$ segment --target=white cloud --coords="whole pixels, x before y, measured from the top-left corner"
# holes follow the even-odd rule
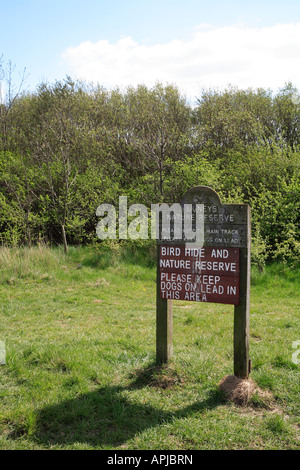
[[[175,39],[167,43],[147,46],[136,42],[130,37],[123,38],[113,44],[104,39],[94,43],[88,41],[67,49],[62,56],[64,63],[68,66],[70,74],[89,81],[98,82],[108,88],[119,87],[143,83],[150,86],[157,81],[175,83],[190,97],[199,96],[202,87],[206,88],[210,87],[223,88],[231,84],[240,88],[259,87],[277,89],[290,80],[295,86],[300,87],[300,23],[293,24],[280,24],[270,27],[252,28],[241,25],[234,25],[226,27],[214,27],[207,25],[199,25],[190,39],[185,41]]]

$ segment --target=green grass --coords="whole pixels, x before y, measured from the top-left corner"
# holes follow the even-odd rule
[[[71,248],[67,257],[60,248],[0,249],[0,339],[5,344],[6,364],[0,364],[0,445],[1,449],[225,449],[299,449],[299,367],[292,359],[294,342],[300,339],[299,323],[300,271],[280,264],[268,266],[263,274],[252,268],[250,335],[251,377],[267,395],[255,396],[245,408],[224,400],[218,388],[219,380],[233,372],[233,307],[228,305],[174,302],[174,360],[166,367],[155,366],[155,263],[152,246],[127,245],[81,248]]]

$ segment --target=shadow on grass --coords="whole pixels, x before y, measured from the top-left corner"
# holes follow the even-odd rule
[[[128,387],[116,386],[104,386],[95,391],[83,395],[40,410],[37,417],[37,426],[34,438],[40,445],[70,445],[76,443],[84,443],[91,446],[105,449],[121,445],[139,433],[147,429],[171,422],[175,419],[185,418],[195,413],[214,408],[220,404],[222,399],[217,390],[211,392],[206,400],[198,402],[174,412],[166,411],[159,407],[134,402],[130,401],[130,391],[147,386],[147,377],[151,380],[152,375],[150,371],[154,368],[146,368]],[[159,373],[156,367],[154,372]],[[149,386],[154,386],[152,382]]]

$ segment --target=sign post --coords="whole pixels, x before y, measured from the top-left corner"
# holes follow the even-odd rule
[[[160,247],[158,244],[157,249],[157,275],[156,318],[156,342],[157,362],[161,363],[165,363],[169,361],[172,357],[173,351],[173,304],[172,299],[162,298],[161,294],[160,281],[160,269],[159,265],[160,261]]]
[[[199,186],[190,189],[184,196],[180,204],[182,210],[181,215],[176,214],[177,219],[171,213],[169,219],[171,227],[167,231],[168,237],[164,238],[163,230],[160,229],[157,244],[157,311],[156,350],[158,362],[167,362],[171,359],[173,351],[172,342],[173,329],[172,314],[172,300],[182,300],[231,304],[234,305],[234,374],[241,378],[247,378],[249,374],[249,315],[250,293],[250,241],[251,237],[250,218],[250,206],[242,204],[222,204],[217,193],[209,187]],[[201,242],[192,240],[191,235],[196,234],[200,225],[202,232]]]
[[[250,207],[247,205],[247,224],[246,226],[247,234],[245,242],[246,246],[240,248],[240,303],[234,307],[234,375],[241,378],[247,378],[250,372],[249,345],[249,326],[250,304],[250,280],[251,258],[251,234],[250,211]]]

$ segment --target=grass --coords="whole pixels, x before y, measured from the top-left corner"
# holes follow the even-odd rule
[[[247,406],[241,407],[225,400],[218,387],[220,380],[233,371],[233,306],[218,304],[199,304],[195,302],[174,302],[174,359],[168,366],[158,367],[155,363],[155,261],[151,245],[144,247],[133,245],[71,248],[67,257],[60,248],[52,249],[42,246],[29,249],[0,249],[0,339],[5,346],[6,364],[0,364],[0,449],[117,449],[182,450],[193,449],[299,449],[299,365],[293,362],[293,342],[300,340],[299,323],[300,271],[280,264],[268,266],[263,274],[252,268],[250,333],[251,377],[265,394],[255,395]]]

